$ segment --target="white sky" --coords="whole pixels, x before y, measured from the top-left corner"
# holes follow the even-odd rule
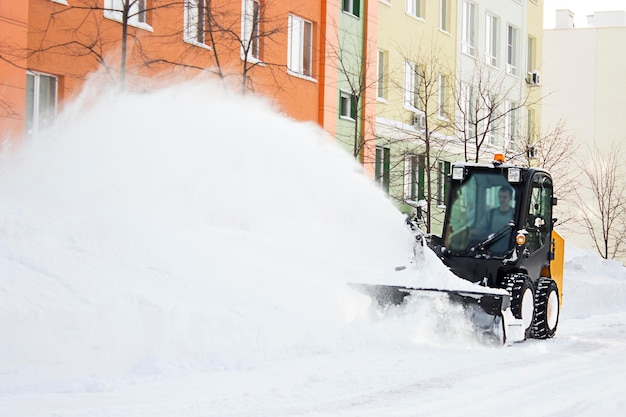
[[[612,11],[617,10],[622,11],[626,11],[626,0],[544,0],[544,28],[554,28],[555,22],[555,10],[562,9],[568,9],[575,13],[575,27],[588,27],[586,16],[596,11]]]

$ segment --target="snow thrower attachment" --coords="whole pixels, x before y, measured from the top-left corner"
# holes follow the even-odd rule
[[[500,292],[494,291],[490,292],[484,291],[469,291],[384,285],[366,284],[352,284],[352,286],[360,291],[369,295],[381,308],[387,308],[392,305],[399,306],[405,303],[413,301],[420,303],[432,303],[437,299],[444,297],[446,302],[462,307],[464,318],[472,324],[477,340],[482,343],[499,345],[524,340],[521,320],[515,319],[510,312],[510,296],[504,291]]]
[[[557,328],[560,310],[563,270],[564,239],[553,229],[556,220],[553,216],[553,208],[557,202],[553,194],[553,182],[549,173],[541,169],[518,167],[504,162],[503,155],[498,155],[491,164],[457,163],[452,166],[448,181],[445,216],[441,236],[430,235],[425,242],[454,274],[477,285],[475,291],[453,291],[445,289],[419,288],[419,284],[412,288],[380,285],[368,286],[360,285],[360,289],[366,291],[380,303],[398,304],[415,293],[442,292],[448,294],[451,301],[462,304],[478,325],[495,335],[500,325],[504,334],[503,341],[509,342],[523,340],[529,337],[544,339],[554,337]],[[504,295],[494,294],[492,289],[500,289]],[[418,270],[415,282],[419,282]]]

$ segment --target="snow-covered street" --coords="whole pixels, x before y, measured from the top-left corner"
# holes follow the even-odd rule
[[[598,256],[567,245],[562,317],[554,340],[528,340],[506,348],[477,344],[469,325],[452,305],[412,303],[383,315],[371,308],[370,299],[345,285],[349,282],[398,283],[416,285],[471,285],[452,276],[430,252],[420,270],[409,264],[412,237],[391,202],[362,174],[360,166],[316,126],[285,119],[260,100],[227,95],[211,84],[190,82],[147,94],[106,95],[84,107],[77,105],[63,113],[54,130],[1,153],[0,165],[0,416],[22,417],[129,416],[135,417],[424,416],[623,416],[626,408],[622,378],[626,371],[626,269],[621,263],[601,260]],[[401,275],[394,270],[398,265],[408,266]]]

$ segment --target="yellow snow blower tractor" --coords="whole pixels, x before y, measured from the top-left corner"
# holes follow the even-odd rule
[[[510,343],[529,338],[546,339],[554,336],[559,318],[563,271],[564,240],[553,228],[556,220],[553,216],[553,208],[557,202],[553,194],[553,182],[549,173],[541,169],[520,167],[505,163],[503,154],[497,154],[491,164],[457,163],[452,165],[442,236],[426,236],[426,243],[443,263],[457,276],[476,284],[473,291],[378,285],[362,287],[381,303],[401,304],[408,296],[425,291],[447,293],[451,301],[463,304],[470,313],[474,322],[486,332],[497,336],[499,342]],[[497,293],[491,289],[501,289]]]

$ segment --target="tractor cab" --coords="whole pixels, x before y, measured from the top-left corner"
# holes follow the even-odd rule
[[[446,214],[442,237],[432,237],[430,245],[442,260],[456,275],[473,282],[480,282],[491,287],[503,287],[503,280],[509,273],[522,272],[532,277],[539,277],[543,267],[549,269],[551,257],[552,208],[556,203],[553,193],[552,179],[545,170],[516,167],[497,159],[491,164],[456,163],[452,168]]]

